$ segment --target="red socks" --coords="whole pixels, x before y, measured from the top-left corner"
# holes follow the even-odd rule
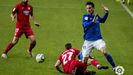
[[[9,43],[7,47],[3,53],[7,54],[14,45],[11,43]]]
[[[30,53],[34,47],[35,47],[36,43],[32,44],[34,43],[30,44],[29,51]]]
[[[98,64],[99,66],[99,62],[95,59],[94,58],[91,62],[92,65],[96,67],[97,67]]]
[[[9,43],[7,47],[3,53],[6,54],[7,54],[14,45],[13,43]],[[30,44],[29,51],[31,52],[34,47],[35,47],[36,43],[37,42]]]

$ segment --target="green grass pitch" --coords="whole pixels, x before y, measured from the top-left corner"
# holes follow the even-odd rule
[[[10,51],[8,55],[8,59],[4,60],[0,57],[0,75],[65,75],[60,73],[55,70],[54,65],[59,55],[64,49],[64,44],[68,42],[72,42],[73,46],[76,48],[81,49],[83,42],[83,31],[81,23],[82,15],[86,12],[85,8],[85,4],[87,0],[29,0],[32,5],[33,5],[34,9],[34,15],[41,25],[39,28],[33,25],[33,23],[31,20],[31,25],[35,33],[37,42],[37,46],[33,49],[34,54],[40,53],[44,53],[46,57],[46,58],[45,62],[40,64],[35,61],[35,58],[30,58],[26,51],[29,45],[29,41],[23,35],[20,39],[17,45]],[[132,59],[133,53],[133,20],[130,16],[119,3],[114,0],[103,0],[104,4],[109,7],[110,11],[110,13],[109,17],[105,23],[101,25],[101,28],[104,39],[106,41],[107,45],[107,51],[111,53],[117,65],[122,65],[125,69],[125,74],[123,75],[132,75],[133,73],[133,63]],[[0,55],[2,52],[6,47],[8,43],[12,40],[15,28],[15,23],[11,21],[10,14],[15,4],[21,1],[22,0],[0,0]],[[97,75],[114,75],[114,73],[111,67],[101,53],[95,50],[94,49],[93,56],[95,57],[104,65],[109,65],[110,69],[108,70],[100,71],[93,67],[88,67],[88,69],[96,70],[97,71]],[[96,5],[95,13],[96,12],[100,14],[98,15],[103,15],[103,10],[98,0],[90,0],[93,1]]]

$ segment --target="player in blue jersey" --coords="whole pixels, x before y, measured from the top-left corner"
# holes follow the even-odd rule
[[[96,49],[101,51],[104,55],[108,62],[110,63],[114,70],[115,72],[115,68],[116,66],[113,60],[111,55],[110,54],[106,52],[106,44],[103,39],[101,35],[100,28],[100,23],[104,23],[105,22],[107,18],[109,13],[109,9],[107,7],[103,6],[103,7],[105,11],[105,13],[103,17],[101,17],[97,14],[94,13],[95,6],[94,3],[89,1],[89,2],[86,3],[86,9],[88,13],[83,15],[82,21],[82,25],[84,30],[84,43],[82,47],[82,53],[83,57],[82,61],[83,63],[87,63],[89,56],[92,51],[93,48],[97,48]]]

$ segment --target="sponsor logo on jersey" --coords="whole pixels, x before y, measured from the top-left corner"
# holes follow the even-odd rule
[[[24,11],[23,12],[24,15],[29,15],[30,13],[30,11],[26,10]]]

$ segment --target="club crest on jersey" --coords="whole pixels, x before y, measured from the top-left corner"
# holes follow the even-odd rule
[[[32,8],[28,7],[28,11],[29,10]]]
[[[83,19],[88,20],[88,17],[87,16]]]
[[[23,12],[24,15],[29,15],[30,13],[30,11],[26,10],[24,11]]]

